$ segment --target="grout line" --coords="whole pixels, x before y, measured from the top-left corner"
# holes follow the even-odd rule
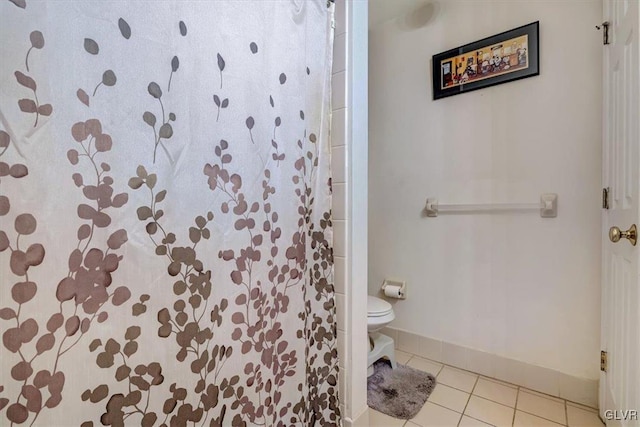
[[[495,382],[510,386],[513,388],[517,388],[521,387],[521,385],[511,382],[494,377],[489,376],[480,374],[478,375],[482,376],[482,377]]]
[[[568,406],[571,406],[585,411],[589,411],[595,413],[599,413],[598,408],[596,408],[586,405],[576,402],[565,399],[565,402],[566,400]]]
[[[452,412],[462,415],[462,413],[438,403],[432,402],[431,403],[428,399],[424,404],[429,403],[433,405],[438,406]]]
[[[550,400],[555,403],[563,403],[565,410],[565,423],[563,424],[559,422],[546,417],[542,415],[526,411],[522,409],[518,409],[522,412],[550,421],[556,424],[559,424],[567,427],[568,423],[567,406],[567,401],[563,399],[563,402],[558,402],[557,400],[549,399],[545,400]],[[545,398],[544,397],[529,393],[527,393],[527,389],[522,390],[522,386],[518,389],[524,393],[529,394],[535,397]],[[519,392],[518,397],[519,399]],[[516,404],[517,406],[517,401]]]
[[[479,377],[480,376],[476,377],[476,382],[475,380],[474,385],[470,393],[464,408],[463,407],[462,415],[458,423],[458,427],[459,427],[460,424],[462,420],[462,416],[464,416],[469,403],[475,389],[479,381]]]
[[[493,377],[489,377],[481,374],[478,374],[481,378],[487,381],[492,382],[496,384],[514,389],[518,389],[519,385],[505,381]]]
[[[517,410],[519,396],[521,387],[519,387],[517,388],[516,399],[514,408],[514,412],[512,422],[512,427],[515,423],[515,418]]]
[[[494,403],[506,408],[511,409],[516,409],[512,407],[499,402],[494,401],[490,399],[483,397],[484,396],[472,395],[478,399],[481,399],[489,402]]]
[[[474,417],[472,417],[466,414],[464,414],[462,415],[472,419],[480,422],[489,426],[494,427],[498,427],[486,421],[484,421]]]
[[[557,421],[552,420],[544,417],[538,414],[534,414],[520,409],[519,411],[524,413],[544,420],[563,427],[567,427],[567,425],[566,424],[562,424]]]
[[[561,403],[558,401],[565,401],[567,400],[559,397],[560,396],[555,396],[535,390],[528,388],[524,386],[519,386],[523,391],[525,393],[531,394],[531,395],[543,398],[554,401],[558,403]]]
[[[566,399],[564,403],[565,415],[565,425],[568,426],[568,411],[567,402]]]
[[[540,397],[558,403],[558,397],[535,391],[522,386],[496,379],[496,384],[501,385],[500,383],[511,384],[516,388],[516,399],[514,407],[493,400],[482,396],[478,396],[473,394],[481,377],[490,380],[494,378],[481,375],[477,373],[446,364],[406,351],[397,349],[412,356],[407,360],[406,366],[415,356],[441,366],[437,374],[432,374],[437,378],[442,371],[447,367],[460,371],[471,374],[476,376],[475,382],[471,392],[458,388],[448,384],[437,382],[437,384],[441,384],[458,391],[470,394],[468,398],[458,423],[458,427],[462,420],[462,416],[466,416],[489,425],[492,425],[487,422],[470,416],[465,413],[472,395],[476,397],[508,408],[513,409],[512,426],[515,424],[516,411],[520,410],[521,412],[529,414],[554,423],[559,424],[558,422],[537,414],[531,413],[518,408],[518,402],[521,392],[529,394],[535,397]],[[560,399],[564,402],[565,412],[565,424],[560,424],[566,427],[568,426],[567,399]],[[427,399],[428,402],[454,412],[458,412],[437,403],[431,402]],[[527,393],[532,391],[534,393]],[[409,419],[405,425],[408,424]]]
[[[520,411],[527,414],[532,415],[539,418],[549,421],[555,424],[561,425],[565,427],[567,426],[567,424],[563,424],[557,421],[547,418],[546,417],[539,414],[532,413],[521,409],[518,410]]]
[[[580,408],[580,406],[594,410],[600,415],[599,408],[582,403],[570,401],[561,397],[528,388],[526,386],[502,379],[495,376],[489,376],[463,368],[447,365],[446,363],[418,355],[418,356],[447,366],[451,366],[456,369],[469,372],[477,375],[513,386],[515,388],[523,388],[523,391],[528,391],[538,393],[542,397],[552,400],[561,400],[574,403]],[[388,329],[395,330],[398,334],[403,333],[411,335],[418,336],[418,335],[406,330],[400,328],[390,327]],[[428,338],[427,336],[422,338]]]
[[[437,378],[441,374],[445,367],[453,368],[454,369],[459,370],[458,368],[435,361],[416,355],[412,357],[418,357],[439,365],[441,365],[439,369],[437,374],[429,373],[433,375]],[[468,391],[463,389],[458,388],[454,386],[437,381],[437,384],[441,384],[453,389],[469,394],[472,393]],[[472,389],[472,392],[479,378],[479,374],[471,373],[476,375],[476,380]],[[472,371],[467,371],[470,372]],[[498,403],[500,402],[495,402]]]
[[[429,403],[433,405],[438,406],[442,408],[460,415],[460,419],[459,420],[457,425],[456,423],[456,427],[459,427],[459,425],[462,419],[462,416],[464,416],[464,413],[457,412],[457,411],[442,405],[442,404],[431,402],[427,399],[427,400],[423,406],[423,407],[426,406],[427,403]],[[482,420],[477,420],[480,421]]]
[[[437,378],[442,372],[444,368],[444,365],[443,364],[439,364],[441,365],[439,369],[438,368],[438,372],[434,375],[436,378],[437,380]]]
[[[401,350],[399,350],[403,352],[411,355],[410,359],[407,361],[407,365],[410,360],[412,360],[417,357],[418,358],[426,360],[434,364],[439,365],[440,365],[438,372],[434,374],[435,373],[427,372],[427,373],[431,374],[435,377],[437,378],[437,377],[442,370],[445,365],[439,362],[417,355],[413,353]],[[418,368],[413,368],[416,369]]]
[[[468,373],[478,376],[482,376],[479,373],[472,371],[452,365],[447,364],[443,362],[439,362],[435,361],[434,362],[442,364],[445,366],[448,366],[456,370],[462,371]],[[432,360],[432,359],[425,358],[425,359]],[[498,381],[501,381],[499,380],[495,379]]]
[[[476,395],[474,394],[476,396],[489,401],[508,407],[515,409],[517,404],[517,397],[513,407],[504,403],[497,401],[485,396]],[[496,384],[502,386],[506,388],[509,388],[513,390],[514,388],[506,386],[502,384],[493,382]],[[486,379],[481,376],[478,379],[478,383],[480,379]],[[519,389],[515,388],[516,392],[516,396],[518,394],[518,390]],[[474,390],[475,392],[475,387]]]

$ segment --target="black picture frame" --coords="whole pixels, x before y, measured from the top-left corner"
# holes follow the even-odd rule
[[[539,20],[532,23],[437,54],[432,56],[432,67],[433,99],[435,100],[520,79],[539,75]]]

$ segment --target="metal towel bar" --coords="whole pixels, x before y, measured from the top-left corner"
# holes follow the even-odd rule
[[[478,212],[497,212],[520,211],[527,211],[532,210],[539,211],[541,217],[546,218],[553,218],[557,216],[557,202],[558,196],[554,193],[546,193],[541,195],[539,203],[498,203],[476,204],[439,204],[438,199],[434,198],[428,198],[425,209],[428,217],[437,217],[439,213],[456,212],[467,212],[471,213]]]

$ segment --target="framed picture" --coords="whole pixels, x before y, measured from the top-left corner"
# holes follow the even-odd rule
[[[539,75],[539,22],[535,22],[469,44],[434,55],[432,59],[433,98],[434,100],[511,81],[533,76]]]

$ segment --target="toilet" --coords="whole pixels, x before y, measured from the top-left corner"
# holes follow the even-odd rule
[[[391,304],[380,298],[368,296],[367,307],[368,336],[369,346],[367,375],[371,376],[374,372],[373,364],[381,358],[385,358],[389,360],[393,369],[396,369],[395,352],[395,348],[393,339],[378,332],[380,330],[391,323],[396,318]]]

